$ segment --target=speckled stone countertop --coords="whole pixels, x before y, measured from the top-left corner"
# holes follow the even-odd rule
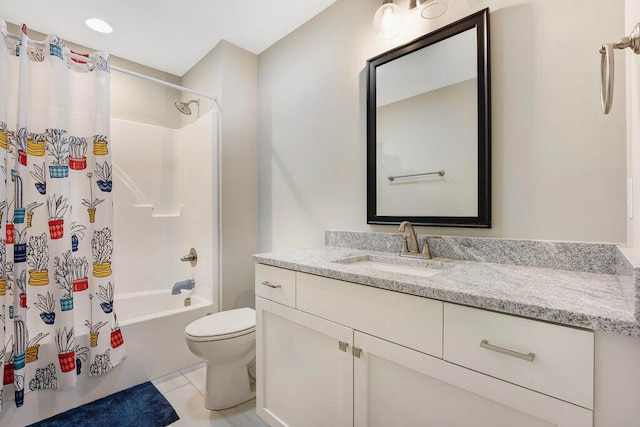
[[[489,262],[438,257],[436,252],[432,261],[401,257],[395,252],[383,252],[391,248],[384,245],[377,250],[343,247],[327,233],[327,244],[335,245],[314,249],[305,249],[258,254],[252,256],[255,262],[384,289],[567,325],[640,337],[640,323],[637,318],[636,283],[638,269],[622,248],[611,245],[561,243],[543,242],[565,257],[562,264],[547,254],[546,258],[553,268],[546,267],[544,261],[519,262],[517,266],[498,257]],[[395,272],[381,271],[354,263],[364,260],[433,268],[441,271],[429,278]],[[475,254],[481,253],[480,247],[488,241],[493,253],[501,251],[496,242],[502,239],[477,239]],[[510,247],[515,241],[524,252],[533,251],[530,246],[541,242],[504,240],[503,244]],[[610,258],[597,269],[605,272],[593,272],[595,263],[588,260],[589,256]],[[440,251],[469,241],[459,241],[455,239],[440,244]],[[587,245],[579,251],[572,245]],[[504,253],[515,256],[512,248]],[[580,271],[581,262],[587,271]],[[379,235],[387,233],[367,233]]]

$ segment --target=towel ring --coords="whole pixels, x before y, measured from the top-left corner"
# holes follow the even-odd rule
[[[614,49],[621,49],[630,48],[636,54],[640,54],[640,22],[634,26],[631,33],[628,37],[624,37],[615,43],[607,43],[603,44],[599,51],[601,55],[601,104],[604,115],[609,113],[611,109],[613,99],[615,62],[614,59]]]
[[[601,56],[601,79],[600,83],[601,95],[601,105],[603,112],[605,115],[609,114],[612,105],[614,85],[614,80],[612,77],[615,71],[614,60],[614,54],[613,45],[610,43],[605,43],[600,50]]]

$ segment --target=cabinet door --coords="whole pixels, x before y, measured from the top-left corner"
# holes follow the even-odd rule
[[[257,400],[256,404],[258,415],[273,426],[310,426],[345,427],[353,425],[353,358],[351,353],[353,340],[353,330],[326,320],[262,298],[256,297],[257,326],[256,340],[257,370]]]
[[[362,350],[359,358],[354,358],[354,426],[385,426],[490,427],[588,427],[592,426],[592,412],[588,410],[467,369],[401,346],[356,331],[354,335],[354,347]]]

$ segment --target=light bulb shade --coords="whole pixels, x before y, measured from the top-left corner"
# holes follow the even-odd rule
[[[447,10],[449,0],[418,0],[417,5],[418,8],[421,9],[421,16],[426,19],[434,19],[439,17],[443,15]]]
[[[379,38],[385,40],[394,38],[399,34],[400,30],[402,11],[403,10],[392,2],[385,2],[377,11],[374,17],[374,28]]]
[[[103,20],[99,18],[88,18],[85,22],[87,26],[93,30],[98,32],[107,34],[113,32],[113,26]]]

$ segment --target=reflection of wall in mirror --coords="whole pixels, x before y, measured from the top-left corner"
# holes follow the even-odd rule
[[[477,79],[474,78],[381,107],[376,109],[377,121],[377,216],[477,216],[477,154]],[[433,176],[399,179],[391,182],[386,178],[391,175],[401,175],[437,171],[441,169],[446,171],[445,177]]]

